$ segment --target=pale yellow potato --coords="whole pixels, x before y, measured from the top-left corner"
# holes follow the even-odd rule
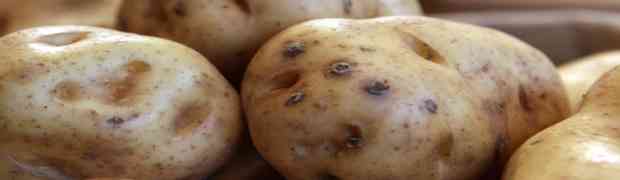
[[[118,177],[136,179],[160,179],[165,180],[199,178],[209,175],[226,162],[239,142],[242,130],[241,111],[238,95],[232,87],[203,56],[191,49],[171,41],[91,27],[73,26],[55,26],[23,30],[0,38],[0,166],[8,167],[9,172],[0,168],[0,179],[16,179],[33,174],[43,179],[81,179],[103,177]]]
[[[125,2],[121,11],[121,23],[119,28],[127,31],[150,35],[165,37],[187,45],[197,50],[207,57],[225,76],[234,82],[240,82],[246,66],[258,47],[273,35],[289,26],[311,19],[334,17],[349,18],[367,18],[391,15],[414,15],[422,13],[417,0],[130,0]]]
[[[50,25],[85,25],[98,26],[112,28],[117,24],[117,15],[123,0],[0,0],[0,36],[9,33],[20,30],[39,26]]]
[[[620,178],[620,142],[618,138],[620,134],[620,125],[617,121],[620,117],[620,81],[620,68],[616,67],[604,74],[591,88],[588,92],[579,111],[571,117],[537,134],[522,145],[511,158],[504,175],[503,180],[614,180]]]
[[[405,16],[360,20],[334,19],[314,20],[292,27],[277,35],[260,49],[250,64],[242,85],[242,98],[253,141],[259,152],[281,173],[290,180],[313,180],[317,179],[360,180],[373,179],[476,180],[494,168],[501,168],[502,164],[519,145],[537,132],[567,117],[569,113],[569,104],[559,76],[549,59],[539,51],[524,43],[503,33],[489,29],[431,18]]]
[[[600,53],[576,60],[573,62],[559,67],[559,71],[567,90],[573,112],[577,111],[581,102],[582,98],[591,86],[600,76],[614,67],[620,64],[620,52],[616,51],[617,52],[612,52]]]

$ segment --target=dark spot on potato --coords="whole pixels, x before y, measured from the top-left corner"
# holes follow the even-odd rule
[[[300,75],[299,71],[295,70],[291,70],[293,71],[288,71],[275,75],[272,79],[272,87],[271,92],[274,92],[291,88],[292,87],[300,81]]]
[[[148,72],[151,70],[151,66],[145,62],[143,61],[131,61],[133,62],[129,62],[126,66],[126,70],[131,74],[136,74]]]
[[[287,106],[291,106],[299,103],[303,101],[305,97],[305,96],[304,92],[300,91],[296,91],[298,92],[293,93],[288,99],[285,104]]]
[[[291,41],[286,43],[284,52],[283,53],[284,56],[288,58],[294,58],[304,53],[305,53],[305,46],[303,42],[295,41]]]
[[[173,10],[174,14],[180,17],[185,17],[187,14],[187,8],[184,1],[182,0],[178,0],[173,7]]]
[[[64,46],[76,43],[87,38],[89,36],[90,32],[61,32],[63,33],[58,33],[47,35],[40,37],[35,41],[41,43],[42,43],[53,46]]]
[[[109,124],[112,125],[113,128],[119,128],[122,124],[126,122],[124,119],[116,116],[115,116],[105,121]]]
[[[320,176],[320,180],[340,180],[340,178],[330,173],[325,173],[324,175]]]
[[[355,125],[349,125],[347,128],[348,134],[345,140],[345,147],[349,149],[358,149],[362,147],[363,143],[362,130],[359,126]]]
[[[341,76],[350,74],[352,71],[352,66],[350,63],[346,62],[336,62],[332,64],[331,64],[329,68],[329,73],[336,76]]]
[[[436,102],[430,99],[428,99],[424,101],[424,106],[425,110],[433,114],[436,114],[437,112],[438,107],[436,103],[434,103]]]
[[[365,47],[363,46],[359,48],[361,50],[359,51],[366,52],[375,52],[376,50],[372,48],[368,47]]]
[[[399,29],[395,29],[398,33],[400,35],[401,39],[406,46],[407,46],[417,54],[423,58],[431,62],[438,64],[445,64],[446,62],[445,58],[443,56],[427,43],[417,37],[413,34],[409,32]]]
[[[208,118],[210,114],[210,108],[208,104],[204,103],[191,103],[181,107],[178,112],[174,120],[174,128],[175,134],[180,135],[190,134],[195,129],[201,126]]]
[[[531,146],[533,146],[539,143],[543,142],[543,140],[542,139],[538,139],[534,141],[529,144]]]
[[[368,94],[376,96],[380,96],[386,94],[390,88],[390,87],[387,80],[383,80],[385,81],[373,81],[369,84],[364,87],[364,89]]]
[[[116,104],[122,104],[133,95],[137,85],[140,79],[144,73],[151,71],[151,66],[145,62],[141,61],[132,61],[124,66],[124,72],[117,74],[121,77],[106,78],[103,83],[103,86],[106,90],[107,95],[105,97],[106,101]]]
[[[342,0],[343,4],[343,9],[346,15],[347,13],[347,15],[351,14],[353,4],[352,0]]]
[[[249,3],[248,4],[247,0],[236,0],[234,1],[237,6],[244,12],[249,14],[250,12],[251,14],[251,9]]]
[[[521,106],[524,110],[528,111],[532,111],[534,109],[532,104],[529,103],[531,103],[528,99],[527,93],[522,84],[520,87],[519,85],[519,93],[518,91],[519,101]]]
[[[454,139],[453,134],[450,130],[451,129],[445,129],[446,131],[441,132],[440,136],[439,145],[438,151],[440,156],[445,157],[449,157],[452,151],[454,143]]]
[[[73,101],[79,99],[81,89],[80,85],[76,82],[72,81],[63,81],[56,85],[56,86],[53,91],[52,89],[52,94],[59,99],[63,101]]]

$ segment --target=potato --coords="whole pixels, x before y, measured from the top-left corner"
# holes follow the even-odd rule
[[[197,50],[207,57],[221,72],[235,84],[241,80],[247,64],[254,54],[257,48],[273,35],[289,26],[311,19],[330,17],[357,18],[367,18],[386,15],[405,14],[420,14],[420,9],[417,0],[233,0],[132,0],[125,2],[121,11],[121,23],[119,28],[127,31],[150,35],[155,35],[171,39],[185,44]]]
[[[614,67],[620,64],[620,50],[615,52],[600,53],[577,60],[569,64],[564,65],[559,68],[559,72],[566,87],[571,104],[571,109],[575,112],[577,111],[581,102],[582,98],[586,93],[589,88],[593,85],[600,76]]]
[[[530,139],[521,146],[511,159],[504,174],[503,180],[611,180],[620,178],[620,142],[618,142],[618,135],[620,131],[620,125],[616,122],[620,115],[620,106],[618,93],[620,89],[620,67],[616,67],[604,74],[591,88],[584,99],[583,104],[578,113],[567,119],[541,132]]]
[[[534,133],[568,116],[569,104],[559,76],[546,56],[529,45],[498,31],[436,19],[412,16],[408,17],[388,17],[369,20],[328,19],[311,21],[289,28],[272,39],[261,48],[250,64],[242,85],[242,99],[253,141],[258,150],[278,171],[290,180],[321,179],[389,179],[393,180],[404,179],[477,179],[495,163],[501,166],[502,160],[507,159],[513,150]]]
[[[0,122],[0,164],[7,164],[20,171],[0,171],[0,179],[16,179],[29,174],[34,174],[44,179],[82,179],[104,177],[113,178],[118,177],[134,179],[187,179],[209,175],[226,162],[239,142],[242,132],[241,112],[238,94],[217,70],[198,53],[180,44],[165,40],[92,27],[70,26],[54,26],[30,29],[10,34],[0,39]]]
[[[0,3],[0,36],[12,32],[33,27],[47,25],[88,25],[112,28],[116,25],[117,16],[122,0],[101,0],[95,1],[73,0],[2,0]]]

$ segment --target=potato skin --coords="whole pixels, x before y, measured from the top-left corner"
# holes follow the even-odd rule
[[[620,118],[618,102],[620,95],[616,92],[620,91],[620,68],[617,66],[603,75],[591,88],[588,92],[579,111],[571,117],[537,134],[522,145],[511,158],[504,175],[503,180],[570,180],[617,179],[620,175],[620,148],[618,138],[620,127],[616,120]]]
[[[620,64],[620,51],[614,51],[612,52],[600,53],[576,60],[573,62],[559,67],[559,72],[566,87],[570,101],[572,111],[576,112],[581,104],[582,98],[599,77],[616,66]]]
[[[73,0],[2,0],[0,3],[0,36],[20,30],[39,26],[50,25],[84,25],[97,26],[109,28],[114,28],[117,23],[117,15],[123,0],[99,0],[95,1]]]
[[[205,177],[226,162],[240,139],[242,130],[241,111],[238,94],[220,73],[198,53],[184,46],[170,41],[98,28],[74,26],[57,26],[31,29],[10,34],[0,39],[0,161],[23,170],[21,174],[36,173],[49,177],[68,177],[79,179],[102,177],[120,177],[134,179],[187,179],[195,177]],[[0,172],[0,179],[13,179],[11,173]]]
[[[351,18],[367,18],[390,15],[413,15],[422,13],[417,0],[233,0],[132,0],[125,2],[121,11],[121,29],[131,32],[164,37],[187,45],[197,50],[207,57],[221,72],[235,84],[240,82],[247,64],[261,44],[278,32],[292,25],[311,19],[326,18],[330,17]]]
[[[252,137],[259,152],[280,172],[289,179],[442,179],[477,179],[495,163],[500,166],[518,145],[535,133],[567,116],[569,111],[567,98],[559,77],[550,61],[539,51],[505,34],[488,29],[424,17],[387,17],[367,20],[324,19],[307,22],[285,30],[262,47],[250,64],[242,85],[242,98]]]

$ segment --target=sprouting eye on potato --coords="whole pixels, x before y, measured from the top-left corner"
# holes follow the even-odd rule
[[[566,87],[573,112],[577,111],[584,95],[585,95],[588,90],[596,81],[600,76],[614,67],[620,64],[620,52],[608,52],[592,55],[584,58],[576,60],[573,62],[559,67],[559,72]]]
[[[99,0],[95,1],[73,0],[2,0],[0,3],[0,36],[20,30],[38,26],[49,25],[87,25],[111,28],[115,27],[117,18],[117,14],[121,6],[122,0]]]
[[[559,76],[546,56],[530,46],[512,37],[494,30],[436,19],[413,17],[390,17],[367,20],[326,19],[311,21],[294,26],[275,36],[260,49],[248,67],[242,86],[242,98],[253,141],[259,152],[286,178],[294,180],[306,180],[423,179],[427,180],[478,179],[494,167],[501,167],[515,149],[530,136],[568,116],[570,111],[567,97]]]
[[[195,49],[207,57],[224,75],[234,83],[238,83],[242,78],[246,66],[256,51],[265,41],[278,32],[292,25],[311,19],[334,17],[345,18],[369,18],[390,15],[413,15],[422,13],[417,0],[129,0],[124,3],[121,11],[119,28],[131,32],[160,36],[180,42]]]
[[[537,134],[522,145],[515,153],[508,164],[504,175],[503,180],[609,180],[620,178],[620,143],[618,138],[620,134],[620,125],[617,121],[620,117],[620,95],[620,67],[617,66],[600,77],[588,91],[578,112],[571,117]],[[599,68],[586,68],[595,70],[593,74],[598,72]]]
[[[54,180],[99,178],[160,179],[194,179],[207,176],[223,165],[231,156],[241,137],[242,127],[240,103],[236,92],[220,73],[200,54],[182,45],[170,41],[98,28],[75,26],[56,26],[23,30],[0,38],[0,179],[25,179],[29,177]]]

